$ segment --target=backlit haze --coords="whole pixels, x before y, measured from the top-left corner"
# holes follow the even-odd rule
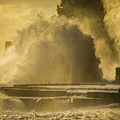
[[[95,120],[99,119],[107,120],[109,119],[120,120],[120,104],[119,100],[120,96],[119,71],[116,67],[120,67],[120,0],[0,0],[0,119],[41,119],[74,119]],[[5,42],[10,41],[12,42]]]
[[[51,0],[47,1],[39,0],[3,0],[5,1],[0,0],[0,54],[1,58],[0,65],[0,77],[1,81],[8,81],[11,83],[31,83],[52,82],[56,83],[57,82],[103,82],[103,80],[115,80],[115,68],[120,66],[120,26],[120,1],[118,0],[114,1],[110,0],[84,0],[76,1],[76,3],[72,0],[63,0],[60,5],[60,0]],[[4,54],[4,47],[5,41],[12,41],[13,45],[7,52],[8,53]]]

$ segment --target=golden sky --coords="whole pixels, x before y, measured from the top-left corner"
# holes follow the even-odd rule
[[[60,3],[60,0],[0,0],[0,57],[3,54],[4,50],[4,45],[5,41],[11,41],[15,35],[17,29],[24,28],[24,25],[37,16],[37,12],[38,13],[41,11],[45,12],[47,14],[52,15],[56,13],[56,5]]]

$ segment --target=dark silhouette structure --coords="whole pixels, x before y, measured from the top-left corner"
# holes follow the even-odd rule
[[[118,90],[119,94],[120,92],[120,87]]]
[[[5,46],[5,52],[11,45],[11,41],[6,41]]]
[[[117,67],[116,70],[116,77],[115,81],[116,81],[120,82],[120,67]]]

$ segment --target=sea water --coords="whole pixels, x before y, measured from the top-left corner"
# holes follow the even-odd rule
[[[25,109],[25,107],[24,103],[20,100],[16,98],[10,97],[6,95],[1,93],[0,102],[0,119],[3,120],[11,119],[14,120],[62,120],[66,119],[68,120],[72,119],[72,120],[76,119],[87,120],[119,120],[120,118],[120,103],[114,103],[102,105],[92,106],[81,107],[68,109],[67,110],[65,109],[59,110],[57,109],[58,105],[56,105],[56,111],[54,108],[54,111],[35,111],[34,109],[28,110]],[[106,84],[102,85],[86,85],[68,86],[47,86],[46,89],[62,90],[66,90],[69,93],[71,93],[71,97],[84,96],[86,96],[87,91],[102,91],[117,92],[120,87],[120,85],[109,84]],[[67,108],[67,101],[66,103],[61,100],[61,102],[59,102],[59,106],[62,106],[63,103]],[[58,104],[57,102],[54,104]],[[79,92],[79,96],[78,94]],[[55,105],[54,106],[55,108]]]

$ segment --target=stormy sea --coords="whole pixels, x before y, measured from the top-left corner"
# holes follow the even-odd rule
[[[0,59],[0,120],[37,120],[67,120],[71,119],[74,120],[78,119],[87,120],[120,120],[120,102],[114,102],[112,97],[105,102],[104,99],[95,98],[89,98],[88,93],[95,92],[109,93],[115,96],[120,86],[120,72],[115,78],[115,69],[120,66],[120,41],[119,43],[120,35],[119,28],[120,8],[120,4],[119,0],[116,0],[115,4],[109,0],[92,0],[92,2],[89,0],[61,0],[61,3],[57,7],[57,11],[58,15],[48,16],[41,12],[37,14],[35,18],[31,20],[22,28],[16,31],[16,34],[12,41],[8,41],[5,47],[5,51],[3,55]],[[33,92],[32,97],[28,96]],[[30,91],[27,95],[25,91]],[[52,94],[56,92],[56,96]],[[114,82],[115,79],[119,81]],[[40,94],[34,95],[37,93],[42,93]],[[19,85],[14,87],[13,85]]]
[[[38,104],[35,109],[35,104],[29,104],[26,109],[23,101],[15,97],[10,97],[2,93],[1,92],[0,101],[0,119],[3,120],[10,120],[8,119],[15,120],[66,120],[64,119],[70,120],[74,120],[78,119],[85,120],[119,120],[120,116],[120,104],[118,103],[102,104],[96,105],[92,105],[85,103],[87,102],[83,101],[79,103],[76,104],[76,106],[71,106],[72,100],[74,98],[82,97],[86,97],[86,93],[90,91],[95,92],[93,91],[97,91],[102,92],[100,91],[109,92],[117,92],[120,87],[120,83],[119,85],[111,84],[92,84],[94,85],[86,84],[88,85],[84,85],[64,86],[57,86],[59,85],[54,86],[50,86],[44,87],[38,86],[36,86],[41,88],[39,89],[58,90],[66,90],[69,97],[69,99],[57,100],[53,97],[54,102],[53,104],[51,103],[49,104],[47,103],[43,105],[39,104]],[[39,100],[44,99],[44,97],[40,97]]]

